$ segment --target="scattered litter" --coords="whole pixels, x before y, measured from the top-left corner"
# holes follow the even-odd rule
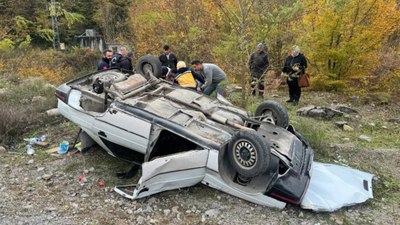
[[[26,146],[26,153],[29,155],[33,155],[35,152],[34,148],[29,144],[27,145]]]
[[[99,181],[98,184],[100,187],[104,187],[105,186],[105,182],[103,181]]]
[[[58,152],[59,147],[55,147],[47,150],[45,151],[50,154]]]
[[[59,146],[58,153],[60,154],[64,154],[68,152],[69,146],[69,142],[67,141],[62,141]]]
[[[79,182],[81,186],[85,185],[86,181],[87,183],[87,178],[85,176],[81,175],[78,177],[78,182]]]

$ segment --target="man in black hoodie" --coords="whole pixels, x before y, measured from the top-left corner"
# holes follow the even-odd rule
[[[178,62],[177,58],[172,52],[169,46],[170,45],[164,45],[163,50],[164,48],[164,52],[159,56],[159,59],[163,66],[169,67],[172,71],[172,72],[176,73],[177,71],[177,62]]]
[[[249,61],[249,66],[251,77],[251,85],[254,90],[256,84],[258,83],[258,89],[260,92],[264,90],[264,78],[263,76],[266,72],[269,66],[269,63],[267,51],[265,45],[261,43],[259,43],[256,48],[256,49],[251,55]],[[255,91],[252,91],[252,94],[256,95]]]
[[[99,71],[101,70],[105,70],[109,68],[110,67],[110,63],[112,56],[112,51],[107,49],[103,51],[103,55],[102,60],[101,58],[98,64],[97,70]]]

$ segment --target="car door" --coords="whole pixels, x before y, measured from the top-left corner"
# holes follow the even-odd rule
[[[115,107],[111,106],[104,114],[95,117],[93,129],[108,148],[115,148],[111,150],[115,153],[113,150],[125,149],[125,151],[129,150],[133,150],[141,154],[145,154],[147,148],[150,132],[151,127],[151,123],[139,117]]]
[[[184,152],[162,157],[156,158],[142,164],[142,175],[137,185],[130,185],[135,187],[132,193],[128,193],[123,190],[125,186],[118,186],[114,188],[115,191],[124,196],[131,199],[135,199],[144,197],[161,192],[191,186],[201,182],[206,174],[206,170],[209,154],[209,150],[192,150],[190,151]]]

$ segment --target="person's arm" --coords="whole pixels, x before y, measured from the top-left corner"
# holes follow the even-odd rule
[[[212,72],[210,67],[204,67],[203,65],[204,70],[202,72],[204,76],[205,80],[205,82],[202,87],[203,91],[204,90],[212,83]]]
[[[254,53],[251,54],[248,64],[250,72],[251,71],[253,66],[254,58]]]
[[[302,69],[301,74],[305,74],[306,69],[308,66],[306,57],[303,55],[302,56],[302,63],[301,61]]]
[[[290,57],[287,57],[285,61],[284,67],[282,68],[282,72],[288,74],[292,72],[292,70],[290,64]]]

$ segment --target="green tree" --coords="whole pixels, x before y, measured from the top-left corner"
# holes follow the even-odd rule
[[[318,0],[307,0],[302,2],[304,7],[307,11],[302,20],[298,25],[303,31],[301,36],[303,44],[308,48],[313,50],[308,53],[309,59],[314,62],[315,68],[318,72],[319,84],[320,87],[328,86],[334,89],[345,88],[347,84],[356,84],[363,89],[368,85],[367,75],[379,64],[379,54],[383,44],[398,27],[400,20],[400,16],[399,11],[396,6],[396,1],[376,0],[338,1],[330,0],[326,1]]]

